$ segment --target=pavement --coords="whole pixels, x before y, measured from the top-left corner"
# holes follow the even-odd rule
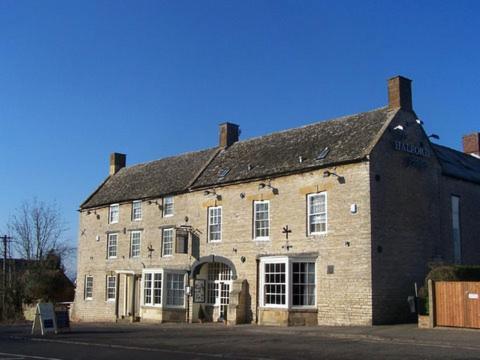
[[[251,360],[274,359],[445,359],[480,359],[480,330],[442,328],[430,329],[419,329],[413,324],[366,327],[270,327],[251,325],[228,326],[221,324],[154,324],[136,323],[132,324],[74,323],[70,332],[46,336],[30,335],[30,325],[0,325],[0,359],[36,359],[45,360],[68,359],[216,359],[220,358]]]

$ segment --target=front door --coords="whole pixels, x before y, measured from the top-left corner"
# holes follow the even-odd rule
[[[227,320],[227,312],[229,301],[230,290],[232,282],[232,271],[228,266],[222,263],[209,263],[208,268],[207,300],[210,305],[213,305],[213,321],[222,321]]]

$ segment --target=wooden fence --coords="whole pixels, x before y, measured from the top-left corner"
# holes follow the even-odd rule
[[[434,288],[435,326],[457,327],[476,328],[480,328],[480,282],[434,282]]]

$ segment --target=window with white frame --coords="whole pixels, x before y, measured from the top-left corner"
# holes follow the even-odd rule
[[[167,299],[167,306],[182,307],[184,306],[185,296],[184,297],[185,286],[184,282],[185,278],[185,273],[168,273],[168,271],[166,275]]]
[[[263,258],[261,261],[260,273],[261,285],[260,289],[261,293],[261,306],[268,307],[294,308],[297,307],[313,307],[316,303],[316,288],[315,261],[312,259],[306,259],[282,257],[274,257],[270,258]]]
[[[309,194],[307,197],[308,223],[308,235],[322,234],[327,232],[327,193],[325,192],[314,194]]]
[[[111,224],[118,223],[119,219],[119,204],[111,204],[109,208],[109,223]]]
[[[153,271],[149,272],[144,272],[143,277],[143,304],[147,306],[160,306],[162,303],[162,275],[163,275],[161,271]]]
[[[93,276],[87,276],[85,277],[84,296],[85,300],[92,300],[93,298]]]
[[[107,276],[106,281],[106,297],[107,301],[114,301],[116,298],[116,276],[112,275],[114,276]]]
[[[311,306],[315,305],[315,262],[292,262],[292,306]]]
[[[114,233],[110,233],[109,235],[108,233],[107,246],[107,257],[111,259],[111,258],[115,258],[117,257],[118,239],[118,234]]]
[[[269,201],[254,201],[254,238],[257,240],[269,240],[270,219],[269,215],[270,209],[270,205]]]
[[[286,262],[280,262],[276,263],[264,263],[264,277],[263,275],[264,282],[264,306],[271,306],[286,305],[286,297],[287,293],[286,288],[287,283],[286,280]]]
[[[221,205],[216,207],[212,207],[208,208],[208,238],[210,242],[221,241],[222,235],[222,209]]]
[[[173,249],[174,229],[172,228],[167,228],[162,230],[162,256],[171,256],[173,253]]]
[[[163,215],[164,217],[171,216],[174,214],[174,200],[173,196],[170,196],[163,198]]]
[[[140,256],[141,248],[141,231],[131,231],[130,236],[130,240],[131,248],[130,253],[131,257],[138,257]]]
[[[142,201],[140,200],[136,201],[133,201],[132,206],[132,221],[138,221],[142,219]]]

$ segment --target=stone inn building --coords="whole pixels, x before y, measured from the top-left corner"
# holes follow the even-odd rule
[[[239,126],[229,123],[220,124],[219,143],[217,147],[126,167],[126,155],[115,153],[110,156],[110,174],[80,207],[77,289],[73,317],[82,321],[125,321],[178,322],[224,321],[230,324],[248,323],[284,325],[366,325],[407,321],[411,315],[406,297],[414,294],[415,281],[421,286],[430,262],[480,264],[480,133],[474,133],[463,138],[464,152],[431,143],[412,107],[411,81],[402,76],[388,80],[388,105],[371,111],[313,124],[239,142]]]

